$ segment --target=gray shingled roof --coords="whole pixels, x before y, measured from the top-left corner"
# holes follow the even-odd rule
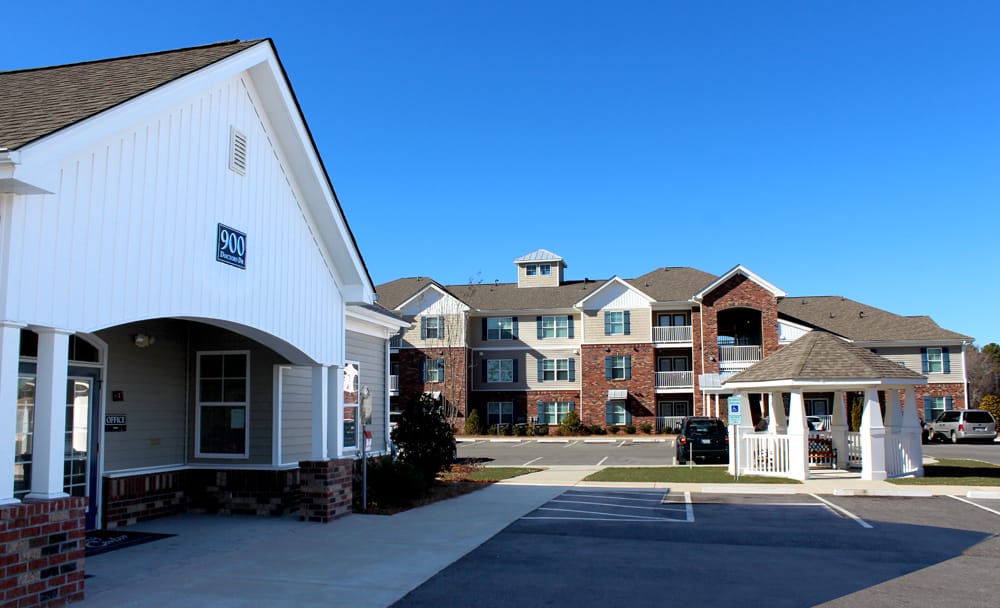
[[[59,66],[0,72],[0,148],[15,149],[125,102],[133,98],[248,48],[266,40],[226,42],[197,47]]]
[[[694,268],[686,267],[662,267],[640,276],[626,281],[655,300],[661,302],[687,301],[719,277]]]
[[[779,302],[779,313],[784,317],[823,329],[854,341],[905,340],[942,340],[971,341],[970,337],[941,328],[928,316],[902,316],[839,296],[814,296],[810,297],[787,297]]]
[[[874,353],[865,348],[853,344],[824,331],[815,330],[809,333],[742,372],[723,381],[723,386],[739,382],[768,382],[790,380],[855,380],[908,379],[917,381],[926,380],[922,375]]]

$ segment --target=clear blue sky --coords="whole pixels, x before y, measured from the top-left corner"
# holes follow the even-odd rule
[[[941,326],[975,337],[978,344],[1000,341],[998,290],[1000,213],[1000,3],[892,1],[570,1],[220,2],[216,1],[15,3],[4,7],[0,70],[32,67],[191,46],[229,39],[273,37],[375,282],[423,274],[444,283],[515,280],[513,259],[541,247],[566,258],[569,278],[633,277],[660,266],[693,266],[719,275],[740,262],[792,295],[841,295],[901,314],[930,314]]]

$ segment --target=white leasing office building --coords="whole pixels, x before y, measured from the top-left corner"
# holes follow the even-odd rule
[[[38,556],[24,547],[44,545],[45,565],[27,581],[40,603],[82,594],[82,554],[78,541],[85,527],[112,527],[191,508],[220,512],[280,513],[299,508],[304,518],[326,521],[350,510],[351,461],[357,441],[357,407],[343,403],[361,384],[369,388],[376,410],[386,409],[388,338],[406,324],[376,305],[371,281],[271,41],[228,42],[161,53],[0,74],[0,443],[15,452],[0,460],[0,507],[4,528],[30,543],[0,544],[5,557],[29,562]],[[344,387],[345,367],[360,383]],[[384,445],[385,432],[377,432],[375,451]]]

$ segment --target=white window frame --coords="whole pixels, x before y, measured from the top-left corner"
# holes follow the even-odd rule
[[[625,328],[624,311],[607,311],[606,314],[610,316],[608,318],[609,334],[607,335],[625,335]]]
[[[551,275],[551,264],[539,264],[539,275],[546,276]]]
[[[544,382],[561,381],[569,381],[569,358],[563,359],[543,359],[542,364],[543,377],[540,380]]]
[[[943,349],[938,347],[928,347],[926,350],[927,366],[928,374],[932,373],[937,374],[943,373],[944,367],[944,356]],[[935,358],[931,357],[935,354]]]
[[[250,455],[250,406],[251,402],[250,367],[251,350],[217,350],[215,351],[196,351],[196,370],[195,385],[196,389],[195,410],[195,458],[234,459],[247,459]],[[204,356],[219,356],[222,355],[245,355],[245,400],[241,402],[203,402],[201,398],[202,360]],[[201,451],[202,410],[207,407],[238,407],[242,405],[244,409],[244,453],[221,453],[205,452]]]
[[[536,276],[537,272],[537,264],[529,264],[525,266],[525,272],[526,276]]]
[[[439,361],[444,361],[444,359],[440,357],[436,358],[426,358],[424,365],[424,383],[439,383],[444,381],[442,367],[438,365]]]
[[[430,316],[425,317],[424,328],[424,335],[422,338],[426,340],[444,339],[444,318],[441,316]],[[434,335],[430,335],[433,329]]]
[[[513,359],[491,359],[486,361],[487,370],[486,383],[513,383]]]
[[[611,380],[622,380],[626,379],[626,360],[624,355],[611,355]],[[618,374],[618,370],[620,370],[620,375]],[[616,365],[620,362],[620,366]]]
[[[514,317],[487,317],[487,334],[484,338],[488,341],[509,340],[514,340]]]
[[[361,384],[361,378],[360,361],[348,360],[345,363],[344,393],[355,393],[357,401],[354,403],[348,403],[345,398],[343,405],[342,430],[343,434],[343,448],[345,452],[353,452],[359,449],[358,445],[360,432],[361,398],[360,390]],[[353,439],[353,445],[348,445],[348,435],[346,431],[348,420],[348,411],[354,409],[354,415],[355,431]],[[347,386],[347,367],[353,365],[357,373],[354,377],[354,383],[353,390],[349,390]]]
[[[543,402],[543,410],[542,414],[545,418],[537,423],[541,424],[557,425],[561,424],[564,418],[570,411],[570,402]]]
[[[542,339],[553,338],[568,338],[569,334],[569,318],[564,315],[557,315],[553,316],[542,316]]]
[[[925,422],[930,422],[934,420],[942,413],[946,411],[951,411],[947,406],[947,397],[943,396],[930,396],[931,404],[931,415],[929,420]],[[939,403],[941,407],[937,407]]]
[[[487,402],[487,425],[492,426],[498,424],[512,424],[513,420],[513,402]],[[497,422],[491,422],[490,416],[496,416]],[[503,421],[506,415],[507,420]]]
[[[613,410],[612,417],[612,424],[615,426],[621,426],[626,424],[626,400],[611,400]]]

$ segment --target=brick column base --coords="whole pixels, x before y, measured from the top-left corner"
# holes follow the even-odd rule
[[[0,608],[46,607],[61,606],[84,599],[84,551],[86,498],[67,497],[49,500],[26,500],[21,503],[0,506],[0,601]]]
[[[327,523],[352,513],[352,493],[353,459],[338,459],[322,461],[303,461],[299,462],[300,470],[301,492],[300,520]]]

